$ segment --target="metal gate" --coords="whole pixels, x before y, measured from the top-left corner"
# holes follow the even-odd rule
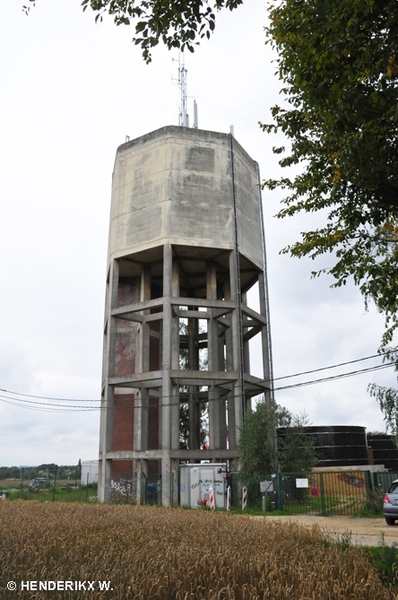
[[[363,507],[368,494],[372,489],[371,475],[369,471],[337,471],[335,472],[313,472],[309,474],[297,473],[278,473],[273,476],[275,482],[273,496],[273,500],[276,509],[293,514],[301,513],[327,515],[341,515],[354,514],[360,511]]]

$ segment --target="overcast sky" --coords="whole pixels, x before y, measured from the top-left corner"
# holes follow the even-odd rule
[[[131,43],[132,29],[114,26],[111,18],[95,26],[93,12],[82,13],[79,0],[39,0],[28,18],[22,11],[23,0],[2,0],[0,4],[1,93],[0,128],[1,175],[0,262],[2,281],[0,300],[0,389],[0,425],[0,465],[33,465],[45,462],[69,464],[98,457],[99,411],[60,412],[56,406],[32,405],[29,395],[10,402],[11,392],[58,399],[94,400],[100,397],[103,314],[111,179],[116,149],[128,136],[132,139],[165,125],[178,124],[179,92],[176,82],[178,55],[156,48],[151,65],[144,65],[139,49]],[[371,356],[377,352],[383,329],[383,318],[372,308],[366,313],[361,296],[353,286],[331,291],[329,278],[309,279],[314,263],[279,255],[280,248],[297,238],[298,232],[314,224],[314,218],[302,217],[290,221],[273,219],[281,196],[263,192],[275,378]],[[281,100],[270,47],[264,45],[265,2],[252,0],[235,12],[220,13],[213,38],[187,57],[189,105],[195,97],[199,106],[199,128],[228,133],[233,123],[236,138],[259,164],[263,179],[279,173],[271,148],[277,141],[261,132],[257,121],[269,122],[269,107]],[[371,430],[384,430],[383,415],[366,391],[369,381],[394,386],[396,379],[392,368],[325,383],[277,391],[276,400],[295,413],[306,411],[313,425],[362,425]],[[379,358],[292,379],[275,381],[278,387],[381,364]],[[317,262],[319,267],[331,265],[332,258],[326,257]]]

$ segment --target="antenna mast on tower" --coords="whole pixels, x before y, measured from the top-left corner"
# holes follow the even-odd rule
[[[180,88],[181,94],[181,103],[179,117],[179,126],[189,127],[189,116],[187,112],[187,70],[185,67],[184,56],[182,59],[182,66],[181,63],[181,54],[180,52],[179,59],[178,80],[178,84]]]
[[[179,62],[178,73],[178,85],[180,89],[181,93],[181,99],[179,117],[179,126],[185,127],[189,127],[189,115],[187,111],[188,96],[187,89],[187,69],[185,68],[184,55],[181,59],[181,53],[179,53],[178,64]],[[196,100],[194,100],[194,119],[193,128],[198,129],[198,113]]]

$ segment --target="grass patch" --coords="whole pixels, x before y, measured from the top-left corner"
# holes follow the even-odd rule
[[[377,547],[371,547],[367,549],[377,570],[384,585],[392,589],[397,589],[398,585],[398,545],[395,541],[392,545],[386,545],[384,534],[381,534],[380,542]]]
[[[54,487],[33,491],[26,487],[9,491],[3,490],[7,492],[9,500],[32,500],[43,503],[44,502],[83,502],[87,501],[92,502],[97,499],[97,491],[96,487],[92,486],[85,487],[81,486],[73,487],[75,486],[56,486],[54,491]]]

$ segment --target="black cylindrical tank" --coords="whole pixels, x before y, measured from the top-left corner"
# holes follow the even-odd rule
[[[365,465],[369,464],[366,432],[366,428],[359,426],[307,426],[304,431],[309,435],[316,437],[316,450],[318,458],[318,467],[333,467]],[[288,428],[281,428],[278,432],[278,436],[288,435]]]
[[[368,434],[367,438],[369,447],[372,449],[374,465],[384,465],[386,469],[397,472],[398,470],[398,449],[391,436],[384,434]]]

